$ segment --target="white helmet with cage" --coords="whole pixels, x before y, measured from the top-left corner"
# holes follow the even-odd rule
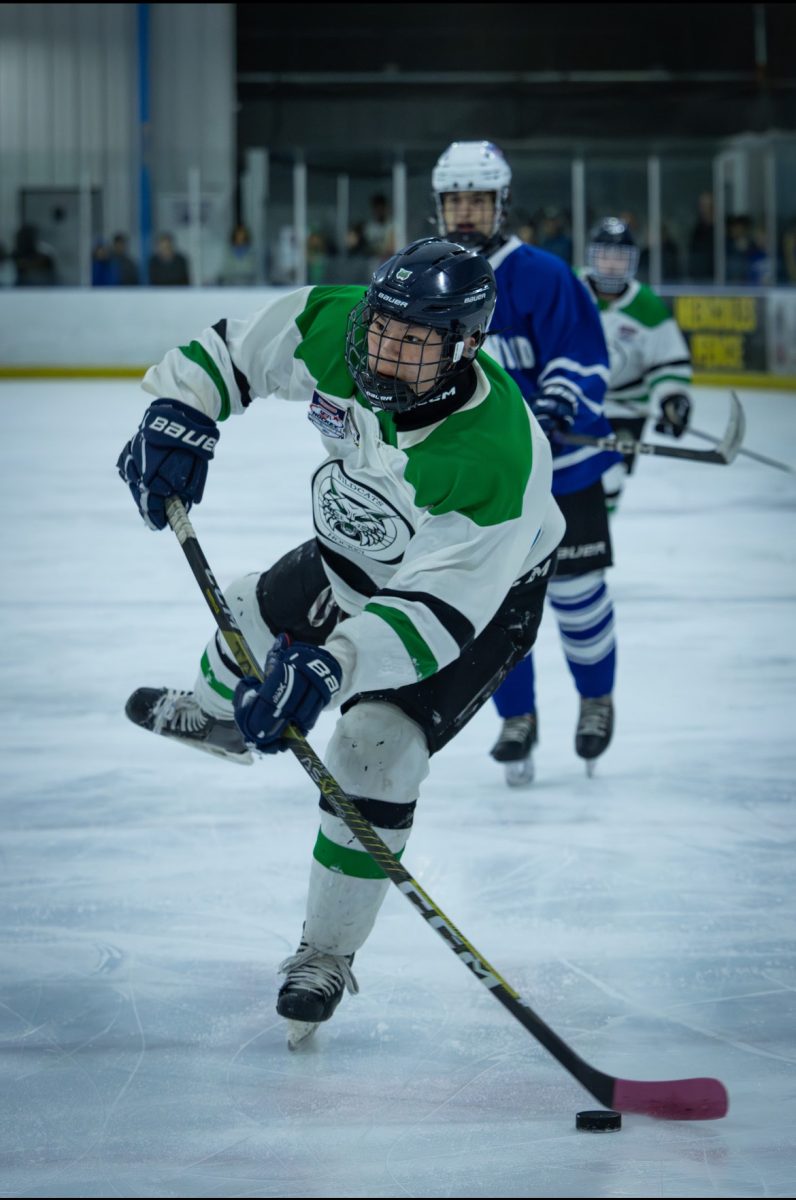
[[[512,173],[502,151],[494,143],[487,141],[463,141],[452,143],[440,156],[432,172],[432,187],[440,236],[451,237],[452,233],[445,225],[443,214],[443,198],[445,194],[461,192],[491,192],[495,194],[495,205],[492,231],[488,235],[480,234],[470,235],[466,243],[460,236],[456,240],[468,245],[478,243],[481,250],[498,235],[506,219]]]

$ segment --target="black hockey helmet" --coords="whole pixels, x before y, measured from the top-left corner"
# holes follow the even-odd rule
[[[417,240],[393,256],[377,269],[365,296],[349,316],[346,341],[346,363],[357,385],[373,407],[399,413],[438,400],[451,385],[452,377],[467,368],[484,339],[496,304],[497,289],[494,273],[486,257],[437,236]],[[405,326],[423,326],[427,331],[425,343],[412,339],[412,346],[427,344],[432,331],[441,335],[441,345],[437,345],[431,357],[422,355],[415,380],[398,379],[394,373],[404,342]],[[377,316],[400,324],[392,333],[388,324],[368,341],[368,333]],[[470,337],[477,338],[473,347],[465,346]],[[428,374],[431,365],[436,365],[436,372]]]
[[[639,251],[628,224],[617,217],[607,217],[599,222],[590,232],[587,248],[587,270],[601,292],[618,294],[624,291],[628,284],[635,276],[639,260]]]

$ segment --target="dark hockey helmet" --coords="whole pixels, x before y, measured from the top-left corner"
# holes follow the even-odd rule
[[[349,315],[346,342],[346,363],[357,385],[372,406],[391,412],[401,412],[438,401],[451,386],[453,378],[468,367],[485,336],[494,310],[497,292],[494,273],[487,259],[474,251],[436,237],[418,239],[386,261],[376,271],[364,298]],[[396,376],[400,366],[402,378]]]
[[[598,223],[591,231],[587,247],[587,270],[601,292],[620,294],[635,276],[639,260],[639,251],[628,225],[619,218],[607,217]]]

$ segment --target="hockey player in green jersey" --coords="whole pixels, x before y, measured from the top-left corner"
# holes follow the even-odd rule
[[[146,372],[142,387],[154,399],[116,464],[149,528],[166,527],[165,500],[176,494],[187,507],[200,501],[222,422],[262,395],[303,402],[322,440],[322,457],[311,484],[315,537],[270,566],[233,581],[224,594],[264,672],[264,679],[244,678],[219,635],[209,640],[192,690],[143,686],[128,699],[126,713],[137,725],[182,743],[242,762],[285,749],[284,730],[293,723],[306,735],[325,707],[340,713],[326,754],[329,770],[395,855],[403,852],[430,757],[458,733],[534,643],[565,522],[551,494],[550,444],[511,378],[480,350],[495,304],[495,276],[485,257],[437,237],[414,242],[377,269],[370,287],[302,287],[243,320],[223,320]],[[371,930],[388,886],[386,878],[322,797],[320,827],[313,854],[304,924],[296,954],[285,961],[276,1010],[290,1022],[289,1039],[294,1044],[331,1016],[345,989],[357,991],[351,963]]]
[[[690,352],[686,340],[669,310],[652,288],[635,279],[640,254],[626,222],[609,216],[592,229],[587,248],[587,265],[579,272],[599,310],[611,362],[604,409],[615,433],[640,441],[649,416],[657,409],[656,431],[679,439],[687,428],[691,409],[689,390],[692,376]],[[602,477],[609,511],[615,511],[626,481],[635,464],[635,455],[626,455],[624,461],[609,468]]]

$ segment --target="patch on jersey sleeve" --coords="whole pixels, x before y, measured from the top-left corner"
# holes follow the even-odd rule
[[[308,416],[309,420],[321,433],[325,437],[340,439],[344,438],[346,434],[347,409],[341,407],[314,391],[309,407]]]

